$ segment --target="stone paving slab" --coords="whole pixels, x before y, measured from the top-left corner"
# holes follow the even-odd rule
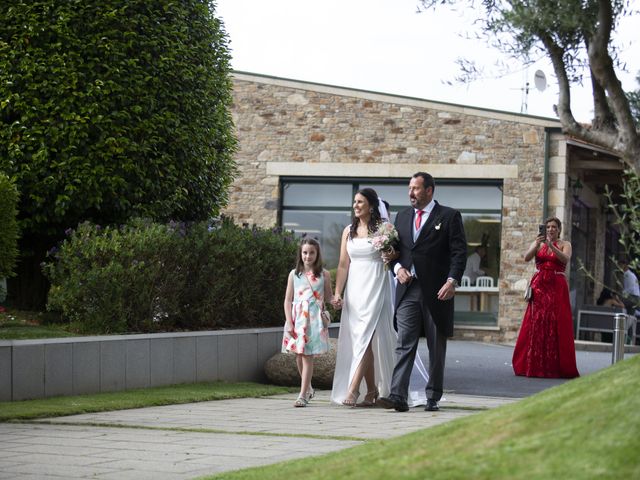
[[[296,396],[291,394],[256,399],[252,398],[216,401],[77,415],[50,419],[54,423],[84,423],[139,426],[162,428],[207,429],[236,433],[308,434],[357,437],[363,439],[388,438],[431,426],[476,412],[468,409],[491,408],[514,401],[513,399],[456,395],[447,395],[441,404],[442,408],[440,412],[425,412],[422,407],[416,407],[403,414],[390,410],[375,408],[348,408],[330,404],[328,390],[318,393],[307,408],[292,408]]]
[[[42,479],[65,478],[93,478],[97,479],[120,478],[189,479],[235,469],[264,465],[280,461],[327,453],[360,444],[360,441],[341,441],[292,437],[282,438],[278,437],[199,433],[155,430],[153,438],[140,429],[57,425],[17,424],[0,424],[1,450],[9,455],[0,459],[0,478],[21,478],[20,475],[32,475]],[[80,449],[75,452],[68,448],[55,455],[40,453],[47,447],[52,436],[64,441],[65,433],[77,428],[91,430],[93,437],[86,439],[86,444],[93,447]],[[14,440],[11,431],[19,430],[20,438]]]
[[[425,412],[421,406],[404,413],[374,408],[348,408],[330,404],[328,390],[318,393],[307,408],[292,408],[296,395],[290,394],[271,397],[216,401],[77,415],[47,419],[45,423],[0,424],[0,480],[52,479],[75,478],[142,480],[187,479],[233,470],[328,453],[359,445],[369,440],[394,437],[476,413],[479,409],[492,408],[515,401],[505,398],[448,395],[439,412]],[[209,431],[181,431],[176,429],[204,429]],[[301,434],[318,436],[311,439]]]

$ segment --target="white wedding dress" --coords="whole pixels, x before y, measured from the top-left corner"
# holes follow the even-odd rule
[[[333,403],[341,404],[347,397],[351,380],[362,359],[367,346],[371,342],[374,359],[375,382],[381,396],[389,396],[391,379],[395,362],[395,351],[397,335],[393,327],[393,295],[394,287],[392,277],[385,269],[379,252],[375,250],[366,237],[347,240],[347,249],[350,259],[349,269],[344,294],[331,399]],[[428,373],[417,354],[412,374],[408,402],[410,406],[414,406],[427,403],[425,389],[427,383]],[[367,390],[366,383],[363,379],[359,389],[361,402]]]

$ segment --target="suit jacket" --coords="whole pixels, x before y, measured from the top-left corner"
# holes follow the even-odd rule
[[[439,301],[436,294],[450,276],[460,282],[466,265],[467,244],[461,214],[456,210],[436,203],[414,244],[412,226],[415,216],[415,210],[411,207],[401,211],[397,214],[395,225],[400,238],[398,262],[405,268],[409,269],[414,266],[418,282],[422,290],[424,305],[429,311],[439,331],[449,337],[453,336],[454,299]],[[398,283],[396,293],[396,311],[407,289],[406,285]]]

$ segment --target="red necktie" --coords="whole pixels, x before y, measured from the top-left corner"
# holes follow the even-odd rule
[[[423,210],[418,210],[416,213],[415,225],[416,231],[420,229],[422,216],[424,212]]]

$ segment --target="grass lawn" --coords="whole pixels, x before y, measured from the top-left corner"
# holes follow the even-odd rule
[[[0,312],[0,339],[5,340],[18,340],[29,339],[54,338],[76,336],[76,334],[67,330],[67,324],[46,324],[45,319],[47,313],[39,312],[23,311],[3,308]]]
[[[640,478],[640,355],[588,376],[571,381],[515,403],[390,440],[373,441],[361,446],[322,456],[286,462],[270,466],[223,473],[208,479],[259,480],[280,480],[284,478],[302,478],[306,480],[363,479],[589,479],[625,479]]]
[[[49,417],[155,406],[237,398],[257,397],[273,395],[297,391],[298,388],[282,387],[252,383],[236,383],[214,382],[212,383],[189,384],[98,394],[58,397],[43,399],[8,402],[0,402],[0,421],[18,421]]]

